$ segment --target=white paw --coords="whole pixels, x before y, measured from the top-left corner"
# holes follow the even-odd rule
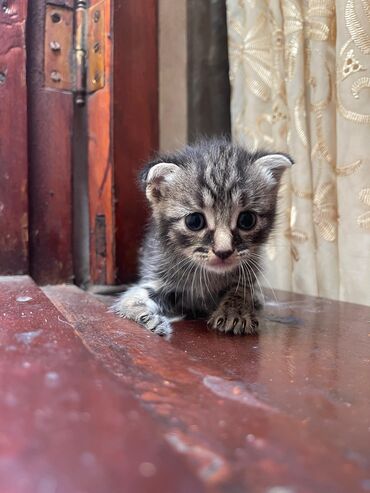
[[[232,333],[236,335],[249,334],[254,334],[258,333],[258,321],[254,314],[244,309],[239,310],[234,307],[227,307],[221,306],[214,312],[208,322],[210,327],[221,332],[228,333]]]
[[[165,317],[156,313],[145,312],[140,315],[138,319],[134,320],[147,329],[154,333],[162,336],[166,336],[172,334],[172,329],[169,320]]]
[[[135,299],[129,296],[123,295],[112,307],[112,311],[116,313],[120,316],[134,321],[153,333],[163,336],[171,335],[172,331],[171,324],[167,318],[159,313],[158,305],[153,301],[149,299],[144,301]]]

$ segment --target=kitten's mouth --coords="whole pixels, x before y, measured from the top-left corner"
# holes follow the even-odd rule
[[[209,270],[211,271],[220,273],[230,271],[234,269],[237,265],[238,263],[236,259],[234,258],[228,258],[224,260],[217,257],[215,257],[208,261],[206,265]]]

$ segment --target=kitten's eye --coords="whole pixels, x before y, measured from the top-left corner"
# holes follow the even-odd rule
[[[257,220],[256,214],[253,212],[248,211],[244,211],[239,214],[238,218],[237,223],[238,228],[244,230],[249,230],[253,229],[256,224]]]
[[[198,231],[204,228],[206,224],[205,218],[204,218],[203,214],[199,213],[195,213],[189,214],[185,219],[185,223],[188,228],[189,229],[193,231]]]

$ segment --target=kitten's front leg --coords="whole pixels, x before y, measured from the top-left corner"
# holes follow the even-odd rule
[[[139,284],[133,286],[121,295],[117,302],[112,306],[112,310],[122,317],[130,319],[136,322],[152,332],[162,336],[171,334],[172,332],[171,326],[169,321],[163,314],[160,305],[150,298],[149,290],[145,287]]]
[[[254,334],[258,332],[258,321],[256,317],[252,295],[249,290],[244,292],[242,287],[236,290],[234,287],[223,297],[218,307],[209,319],[208,323],[212,328],[221,332],[239,334]]]

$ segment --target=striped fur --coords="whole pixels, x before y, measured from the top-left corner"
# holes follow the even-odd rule
[[[255,332],[256,326],[254,286],[261,268],[260,262],[261,248],[268,238],[275,222],[278,185],[284,169],[292,164],[291,159],[283,154],[273,154],[261,151],[252,153],[223,139],[204,140],[173,154],[160,155],[143,169],[140,180],[152,209],[152,216],[140,255],[140,281],[121,296],[113,308],[119,315],[135,320],[152,331],[163,335],[171,332],[169,318],[178,316],[197,317],[208,317],[211,328],[237,334]],[[185,223],[186,216],[195,212],[201,212],[206,220],[206,227],[199,231],[190,231]],[[253,230],[245,231],[238,228],[238,216],[243,211],[252,211],[257,219]],[[233,251],[230,257],[223,261],[213,252]]]

